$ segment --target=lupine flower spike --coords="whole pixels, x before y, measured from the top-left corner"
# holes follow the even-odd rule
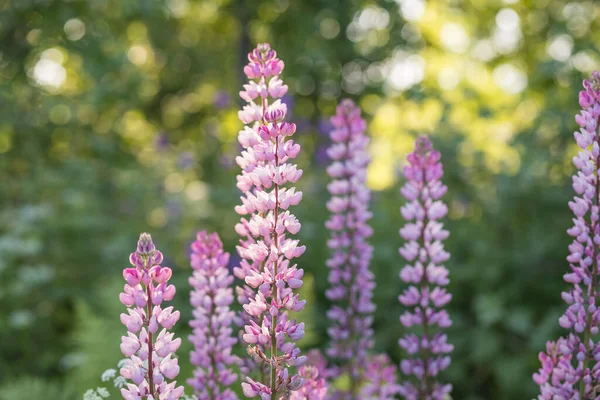
[[[419,400],[423,399],[442,400],[451,392],[451,385],[439,383],[436,376],[450,365],[450,353],[454,347],[447,342],[447,335],[439,330],[451,326],[451,321],[447,312],[443,307],[451,300],[451,296],[444,287],[449,283],[448,271],[442,264],[450,258],[442,243],[450,234],[439,220],[447,215],[447,207],[440,199],[448,188],[439,181],[443,175],[443,168],[440,159],[440,153],[434,150],[429,137],[424,136],[417,138],[415,151],[407,156],[408,164],[403,170],[407,181],[401,190],[407,202],[400,210],[407,223],[400,230],[400,235],[406,242],[399,252],[408,263],[401,271],[400,278],[410,286],[399,297],[400,303],[409,308],[400,318],[403,325],[408,328],[416,327],[417,333],[409,333],[399,340],[399,344],[409,356],[402,360],[400,367],[402,374],[416,378],[402,383],[400,394],[409,400]]]
[[[232,336],[232,321],[235,313],[229,308],[233,300],[233,291],[231,287],[233,277],[227,268],[229,253],[224,252],[222,242],[216,233],[209,234],[204,231],[197,233],[197,240],[191,244],[191,265],[194,271],[189,281],[193,289],[190,296],[194,319],[190,321],[190,325],[194,332],[188,337],[195,348],[190,355],[191,364],[195,366],[194,377],[188,380],[198,400],[237,400],[237,395],[228,387],[237,381],[237,375],[233,372],[231,367],[239,363],[238,357],[232,354],[232,347],[238,340]]]
[[[247,286],[238,297],[244,301],[243,308],[251,317],[244,329],[243,339],[248,345],[247,351],[258,364],[267,365],[270,371],[263,381],[252,380],[249,376],[242,385],[246,397],[277,400],[288,398],[290,392],[299,389],[303,383],[303,379],[288,368],[301,365],[305,360],[294,342],[304,337],[304,323],[299,323],[287,316],[290,311],[298,312],[306,305],[293,291],[302,286],[303,271],[291,261],[305,252],[305,247],[299,245],[299,241],[285,236],[297,234],[301,224],[288,208],[301,202],[302,194],[293,188],[285,187],[285,183],[296,183],[303,173],[288,161],[298,156],[300,146],[288,138],[297,130],[293,123],[284,122],[287,110],[286,105],[279,100],[288,90],[279,77],[284,67],[283,61],[279,60],[268,44],[261,44],[249,54],[249,64],[243,69],[249,80],[240,95],[248,104],[239,113],[239,117],[246,126],[239,134],[238,140],[245,150],[236,160],[243,172],[237,177],[237,187],[243,192],[242,205],[236,207],[236,213],[243,215],[235,230],[242,238],[237,249],[242,260],[235,270],[235,275],[245,280]]]
[[[174,311],[172,306],[162,309],[161,304],[165,301],[170,301],[175,295],[175,286],[167,284],[172,274],[171,268],[161,266],[163,255],[156,249],[150,234],[142,233],[139,238],[136,251],[130,255],[130,262],[133,267],[124,269],[123,276],[126,282],[124,292],[120,294],[120,301],[128,307],[128,314],[121,313],[121,322],[128,328],[127,336],[122,336],[121,351],[128,358],[120,372],[121,376],[133,382],[120,390],[124,400],[178,400],[184,391],[183,386],[176,387],[176,381],[168,382],[176,377],[179,372],[178,361],[174,354],[181,344],[181,339],[175,339],[170,331],[181,315],[178,311]]]
[[[347,374],[351,383],[348,389],[334,394],[334,399],[358,399],[358,389],[362,383],[367,352],[373,345],[373,334],[372,325],[375,306],[372,301],[375,278],[369,268],[373,248],[367,243],[367,239],[373,234],[368,222],[372,215],[368,208],[370,192],[366,186],[366,171],[369,161],[367,150],[369,140],[365,134],[365,122],[360,115],[360,109],[349,99],[341,101],[336,113],[331,119],[333,129],[330,134],[332,144],[327,153],[332,162],[327,171],[332,180],[328,187],[331,198],[326,206],[332,215],[325,225],[331,232],[328,244],[332,254],[328,261],[330,287],[326,292],[326,297],[334,303],[327,315],[333,324],[328,330],[331,341],[328,353],[340,366],[333,370],[334,377]]]
[[[563,279],[573,287],[561,294],[568,307],[559,320],[560,326],[570,331],[568,336],[547,344],[547,353],[540,353],[542,367],[534,379],[541,389],[540,399],[556,399],[560,398],[576,400],[595,399],[600,396],[600,348],[597,338],[600,322],[600,311],[597,307],[600,248],[599,197],[600,136],[598,134],[598,125],[600,117],[600,73],[596,70],[589,79],[583,82],[584,90],[579,93],[579,103],[582,109],[575,119],[580,129],[573,134],[580,151],[573,159],[577,171],[573,178],[573,188],[576,194],[569,205],[574,214],[573,225],[567,232],[573,239],[567,259],[570,269]]]

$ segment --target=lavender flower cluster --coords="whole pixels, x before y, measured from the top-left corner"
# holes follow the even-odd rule
[[[195,346],[190,355],[191,364],[197,367],[194,372],[194,377],[187,380],[199,400],[237,400],[237,395],[228,387],[237,381],[237,376],[231,368],[239,363],[239,358],[232,354],[232,349],[238,340],[233,335],[232,323],[235,313],[229,308],[233,301],[233,291],[231,287],[233,277],[227,268],[229,260],[229,253],[223,251],[223,246],[218,234],[202,231],[197,234],[197,240],[191,244],[191,264],[194,271],[189,282],[193,289],[190,296],[190,303],[194,308],[193,313],[194,319],[189,323],[194,332],[189,337],[190,342]]]
[[[452,385],[439,383],[436,378],[438,374],[449,366],[450,358],[447,354],[453,350],[453,346],[447,342],[447,335],[435,330],[449,327],[451,323],[450,317],[444,307],[451,300],[451,294],[443,287],[449,284],[448,270],[442,264],[450,258],[442,243],[450,234],[439,220],[447,214],[448,208],[440,199],[448,189],[440,180],[443,174],[440,153],[434,150],[428,137],[419,137],[416,142],[415,151],[407,157],[409,163],[403,171],[407,180],[401,191],[408,202],[401,208],[402,216],[409,222],[400,230],[400,234],[406,242],[399,252],[408,263],[400,272],[401,279],[409,285],[399,299],[400,303],[409,308],[399,319],[406,328],[419,327],[421,334],[407,333],[398,343],[410,356],[401,362],[401,370],[406,375],[416,377],[415,381],[405,381],[399,392],[408,400],[426,399],[443,400],[452,389]]]
[[[171,268],[159,266],[163,259],[162,253],[156,249],[150,234],[142,233],[139,238],[136,251],[130,255],[130,262],[133,267],[124,269],[123,276],[126,282],[119,299],[128,309],[128,314],[121,313],[121,322],[128,328],[127,336],[122,336],[121,351],[129,359],[120,371],[122,377],[133,381],[120,391],[125,400],[136,400],[141,398],[167,400],[176,400],[183,394],[183,386],[176,387],[176,381],[168,382],[179,374],[178,359],[173,356],[181,344],[181,339],[175,339],[174,334],[169,332],[180,317],[179,311],[174,311],[172,306],[162,309],[161,303],[172,300],[175,294],[175,286],[167,284],[172,274]],[[155,336],[162,325],[162,330]]]
[[[287,238],[286,234],[294,235],[299,232],[301,225],[288,208],[299,204],[303,194],[292,187],[286,188],[285,183],[296,183],[302,175],[302,171],[288,161],[296,158],[301,147],[290,139],[297,129],[293,123],[284,122],[288,107],[279,99],[286,93],[287,88],[279,77],[284,68],[284,64],[268,44],[262,44],[248,55],[249,63],[243,70],[249,80],[240,95],[248,104],[239,113],[239,118],[247,126],[239,133],[239,142],[245,149],[236,161],[242,169],[237,185],[243,193],[242,204],[234,210],[243,217],[234,229],[242,238],[237,252],[243,260],[236,272],[252,290],[247,303],[242,306],[252,318],[244,328],[243,340],[248,344],[248,351],[257,362],[269,366],[270,377],[268,382],[261,382],[248,377],[242,385],[246,397],[258,397],[262,399],[287,397],[289,392],[299,389],[305,381],[296,373],[291,373],[289,367],[302,365],[305,359],[294,343],[304,337],[304,323],[291,318],[288,313],[303,310],[305,303],[294,291],[302,286],[303,270],[291,261],[303,254],[306,248],[296,239]]]
[[[599,334],[600,312],[597,304],[598,292],[600,229],[599,179],[600,149],[598,130],[600,115],[600,72],[594,72],[589,80],[583,81],[584,90],[579,93],[579,103],[582,109],[575,119],[580,129],[573,134],[580,152],[572,158],[577,171],[573,178],[573,189],[576,193],[572,201],[568,204],[574,215],[573,226],[567,232],[573,239],[567,259],[570,269],[564,276],[565,282],[573,286],[561,294],[568,307],[559,320],[560,326],[569,330],[569,334],[555,342],[548,342],[546,352],[539,355],[542,366],[538,373],[534,375],[534,380],[540,387],[539,400],[562,399],[582,400],[599,398],[600,393],[600,345],[595,337]]]
[[[332,253],[331,257],[326,263],[329,268],[329,282],[331,286],[326,292],[327,297],[334,304],[327,314],[332,323],[328,330],[331,341],[327,354],[343,366],[335,370],[335,376],[339,376],[343,373],[349,375],[351,384],[348,390],[339,390],[335,398],[344,399],[355,399],[362,382],[367,353],[373,346],[373,332],[372,325],[375,306],[372,301],[374,285],[374,277],[369,267],[373,249],[366,241],[372,234],[372,228],[367,224],[372,215],[368,209],[370,192],[366,185],[366,169],[369,162],[367,147],[369,141],[365,133],[366,124],[360,115],[360,109],[350,100],[343,100],[337,108],[337,112],[331,119],[333,129],[330,134],[332,144],[327,153],[333,163],[326,169],[332,180],[327,189],[332,196],[327,205],[332,217],[325,224],[332,234],[327,244]]]

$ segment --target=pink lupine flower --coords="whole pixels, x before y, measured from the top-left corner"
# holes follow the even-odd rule
[[[284,398],[291,392],[301,387],[303,380],[299,375],[290,372],[289,367],[302,365],[304,359],[294,342],[304,336],[304,324],[288,317],[289,312],[302,310],[305,303],[293,291],[302,285],[303,270],[292,263],[292,259],[300,256],[306,248],[286,235],[299,232],[300,224],[287,208],[300,203],[302,193],[283,185],[297,182],[303,172],[288,162],[298,155],[299,146],[287,137],[295,133],[295,124],[284,122],[287,106],[277,99],[285,94],[288,86],[282,85],[279,75],[285,66],[268,44],[261,44],[249,54],[249,64],[243,69],[250,81],[239,95],[249,103],[239,113],[240,120],[248,125],[239,133],[239,142],[245,149],[236,160],[242,171],[237,180],[237,186],[243,193],[241,204],[234,209],[243,217],[234,229],[242,238],[237,249],[241,258],[240,265],[234,269],[235,276],[245,281],[246,286],[237,289],[237,296],[248,316],[239,318],[245,323],[243,339],[248,345],[247,350],[258,370],[268,369],[268,375],[261,382],[248,377],[242,385],[245,396],[272,400]],[[245,365],[246,370],[252,366]]]
[[[122,336],[121,351],[128,358],[120,373],[123,378],[133,381],[120,391],[125,400],[153,399],[158,400],[177,400],[183,393],[183,386],[176,387],[176,381],[168,383],[166,379],[172,380],[179,374],[178,360],[173,355],[182,342],[180,338],[175,339],[172,333],[168,332],[179,318],[179,311],[174,311],[173,307],[161,308],[162,301],[171,301],[175,293],[175,286],[167,284],[172,273],[170,268],[160,266],[163,256],[155,247],[150,234],[142,233],[139,238],[136,252],[130,254],[130,262],[134,268],[127,268],[122,272],[126,283],[120,297],[121,302],[128,307],[128,314],[121,313],[121,321],[128,329],[127,336]]]
[[[365,122],[360,115],[360,109],[350,100],[343,100],[337,108],[337,113],[330,119],[333,126],[330,136],[333,143],[327,152],[332,161],[327,171],[332,179],[328,186],[331,197],[326,206],[332,215],[325,225],[331,232],[328,244],[332,254],[328,261],[330,287],[325,294],[334,304],[327,314],[333,325],[328,330],[331,341],[327,354],[340,364],[335,375],[348,374],[351,382],[349,390],[336,393],[335,398],[344,399],[355,399],[358,394],[358,387],[362,384],[367,351],[373,346],[372,315],[375,309],[372,298],[375,285],[373,275],[369,268],[373,248],[365,241],[373,234],[368,222],[372,215],[368,208],[370,192],[366,186],[366,171],[369,161],[367,150],[369,140],[365,134]]]
[[[598,283],[600,252],[600,213],[599,194],[600,136],[598,132],[600,117],[600,72],[596,71],[592,74],[591,78],[583,82],[584,90],[579,93],[579,101],[582,111],[574,118],[580,129],[573,134],[580,151],[572,160],[578,170],[573,177],[574,199],[568,204],[575,216],[573,220],[574,226],[566,231],[573,239],[567,258],[569,265],[569,272],[564,275],[564,281],[572,285],[569,289],[561,294],[568,307],[559,320],[560,326],[571,331],[566,338],[561,338],[556,342],[547,342],[547,353],[540,353],[541,368],[538,374],[534,374],[534,380],[540,387],[539,400],[562,399],[581,400],[600,397],[600,343],[596,338],[599,332],[600,312],[596,304],[599,296]]]
[[[193,313],[194,319],[189,322],[194,332],[189,336],[190,342],[195,346],[190,355],[191,364],[196,366],[193,378],[188,379],[188,383],[193,387],[196,397],[200,400],[237,400],[237,395],[229,388],[237,379],[237,375],[233,372],[231,367],[237,365],[239,361],[238,357],[232,354],[232,346],[238,341],[232,334],[233,330],[231,326],[235,314],[230,308],[233,298],[233,291],[231,287],[233,279],[227,268],[229,253],[224,252],[222,242],[216,233],[209,234],[204,231],[197,233],[197,240],[191,244],[191,265],[194,271],[189,281],[193,289],[190,296],[190,302],[194,308]]]
[[[392,363],[386,354],[378,354],[370,357],[365,368],[365,375],[366,381],[365,385],[361,388],[359,397],[360,399],[383,400],[393,400],[400,391],[400,386],[397,382],[397,369],[396,365]]]
[[[298,390],[291,393],[290,400],[322,400],[326,398],[327,392],[326,376],[328,372],[326,368],[327,361],[319,350],[310,350],[307,355],[307,363],[298,369],[298,373],[305,381],[304,385]]]
[[[399,297],[400,303],[409,308],[399,319],[406,328],[417,326],[421,328],[420,336],[408,332],[398,343],[409,356],[401,361],[401,372],[407,376],[412,376],[416,379],[404,381],[400,388],[400,394],[409,400],[429,399],[442,400],[451,392],[452,385],[437,382],[437,375],[448,367],[453,346],[447,342],[447,336],[439,330],[451,326],[450,316],[443,308],[450,300],[451,296],[444,287],[449,283],[448,270],[441,264],[449,259],[450,254],[444,250],[442,241],[450,235],[438,220],[446,216],[447,208],[440,198],[445,194],[447,187],[441,183],[443,169],[440,159],[440,153],[434,150],[428,137],[422,136],[417,139],[415,151],[407,156],[409,164],[403,169],[407,181],[401,191],[408,201],[401,209],[402,216],[408,221],[399,233],[406,242],[399,252],[408,263],[402,270],[399,277],[410,286]]]

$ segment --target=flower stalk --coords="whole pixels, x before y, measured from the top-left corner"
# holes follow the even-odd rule
[[[408,263],[402,270],[400,274],[401,279],[410,286],[399,297],[400,303],[409,308],[400,318],[402,324],[407,328],[415,327],[420,334],[408,333],[398,342],[409,356],[401,361],[401,370],[404,375],[413,378],[402,383],[399,393],[408,400],[432,399],[441,400],[451,393],[452,385],[437,382],[437,375],[450,365],[450,353],[454,347],[447,342],[447,335],[438,330],[449,327],[451,323],[450,317],[444,308],[453,297],[445,289],[449,282],[449,273],[443,264],[451,255],[444,250],[443,241],[450,235],[439,220],[446,216],[448,209],[441,199],[448,188],[441,183],[443,171],[439,152],[435,151],[429,138],[421,135],[416,141],[415,151],[407,156],[408,164],[403,170],[407,181],[401,190],[407,202],[400,210],[407,223],[400,230],[400,235],[406,242],[399,252]]]
[[[368,208],[370,192],[366,185],[366,171],[370,159],[367,152],[369,140],[365,133],[366,124],[360,115],[360,110],[351,100],[347,99],[340,103],[335,114],[331,119],[333,128],[330,134],[332,144],[327,153],[332,162],[327,171],[332,180],[327,187],[332,197],[326,205],[331,215],[325,226],[330,230],[330,238],[327,243],[332,255],[328,260],[330,288],[326,292],[326,296],[333,304],[327,315],[332,323],[328,331],[331,341],[327,353],[340,365],[332,370],[335,377],[347,374],[350,380],[350,389],[337,391],[336,398],[352,400],[359,398],[359,387],[363,385],[367,353],[373,346],[373,332],[372,325],[375,306],[372,300],[375,285],[373,273],[368,269],[373,250],[367,241],[373,232],[367,221],[373,216]]]
[[[248,398],[259,397],[264,400],[287,398],[290,392],[299,389],[304,381],[297,373],[290,372],[289,367],[301,366],[305,359],[294,342],[304,337],[304,323],[289,318],[289,312],[297,312],[304,308],[305,301],[298,298],[294,291],[302,286],[303,271],[291,262],[305,252],[305,246],[300,246],[298,240],[288,238],[287,234],[297,234],[301,226],[296,217],[289,211],[289,207],[298,205],[303,195],[292,188],[285,187],[285,183],[296,183],[303,173],[297,166],[288,162],[298,155],[301,147],[288,138],[295,133],[296,125],[284,121],[288,108],[279,99],[288,91],[279,76],[285,66],[268,44],[261,44],[248,55],[249,63],[243,70],[249,81],[239,95],[248,103],[239,113],[239,117],[246,126],[239,134],[238,140],[245,150],[236,160],[243,172],[237,177],[237,186],[243,193],[242,204],[236,207],[236,212],[242,216],[235,229],[242,238],[237,249],[242,260],[234,272],[239,278],[244,279],[246,286],[237,292],[248,315],[242,339],[248,345],[247,350],[261,372],[265,365],[269,370],[268,378],[260,382],[248,377],[242,385],[244,393]]]
[[[534,375],[534,380],[540,387],[539,399],[567,398],[577,400],[596,398],[600,394],[598,388],[600,381],[600,347],[596,338],[599,332],[600,318],[600,311],[597,306],[598,298],[598,279],[600,235],[600,189],[599,171],[600,163],[600,137],[598,130],[600,119],[600,74],[597,70],[591,77],[583,82],[584,90],[579,93],[579,103],[582,109],[575,119],[580,129],[573,134],[580,152],[572,158],[577,171],[573,177],[573,187],[575,195],[569,206],[574,213],[573,226],[567,232],[573,238],[567,258],[570,270],[564,277],[565,282],[573,286],[561,294],[568,307],[559,320],[560,326],[570,331],[565,338],[561,337],[557,342],[548,342],[546,352],[539,353],[542,367],[538,373]]]
[[[177,400],[183,393],[183,386],[176,387],[176,380],[168,383],[166,379],[173,380],[179,373],[178,361],[174,354],[181,344],[181,339],[175,339],[173,333],[169,332],[180,317],[179,311],[174,311],[172,306],[162,309],[161,304],[165,301],[171,301],[175,294],[175,286],[167,284],[172,274],[171,268],[160,266],[163,259],[162,253],[156,249],[150,234],[142,233],[139,238],[136,251],[130,255],[130,262],[133,267],[124,269],[123,276],[126,282],[124,292],[120,294],[120,300],[128,309],[128,314],[121,313],[121,321],[127,328],[128,332],[127,336],[122,336],[121,351],[128,358],[120,371],[121,376],[133,382],[127,384],[125,388],[121,388],[121,394],[125,400],[137,400],[142,398],[149,400]],[[163,329],[155,337],[161,325]]]
[[[228,272],[229,253],[223,251],[223,245],[217,233],[208,234],[205,230],[198,233],[196,239],[191,246],[191,265],[194,272],[188,280],[193,289],[190,295],[190,303],[194,307],[193,314],[194,318],[189,322],[193,331],[189,338],[195,349],[189,354],[192,365],[196,366],[193,378],[188,379],[188,383],[192,386],[198,400],[237,400],[237,396],[229,387],[238,380],[236,375],[231,368],[239,364],[239,358],[232,353],[233,346],[237,343],[237,339],[233,336],[232,322],[235,314],[230,308],[233,298],[233,291],[231,287],[233,276]]]

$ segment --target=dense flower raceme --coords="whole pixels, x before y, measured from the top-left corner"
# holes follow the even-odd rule
[[[400,230],[400,234],[406,242],[399,252],[408,263],[400,273],[400,278],[410,286],[399,297],[400,303],[409,308],[399,319],[406,328],[417,327],[419,334],[407,333],[398,343],[408,354],[408,358],[402,360],[400,367],[403,374],[417,378],[402,383],[400,392],[407,400],[418,400],[423,399],[442,400],[452,389],[451,385],[438,383],[437,378],[438,373],[447,368],[450,363],[449,353],[453,350],[453,346],[447,342],[447,336],[438,329],[449,327],[451,323],[448,313],[442,308],[451,300],[451,296],[444,287],[449,283],[448,271],[442,264],[451,257],[444,249],[442,241],[450,235],[440,221],[447,213],[447,206],[439,199],[445,194],[447,187],[441,183],[443,169],[440,159],[440,153],[434,150],[428,137],[422,136],[417,139],[415,151],[407,156],[408,164],[403,170],[407,181],[400,191],[408,201],[400,210],[407,223]]]
[[[222,242],[216,233],[209,234],[203,230],[197,234],[197,240],[191,244],[191,265],[194,271],[189,281],[193,289],[190,296],[194,319],[190,321],[190,325],[194,332],[188,337],[195,348],[190,355],[191,364],[195,366],[194,377],[188,380],[199,400],[237,400],[237,395],[228,387],[237,381],[237,375],[233,373],[231,367],[238,364],[239,360],[232,352],[232,347],[238,340],[232,336],[232,321],[235,313],[229,308],[234,299],[232,287],[233,277],[227,268],[229,253],[224,252]]]
[[[598,124],[600,117],[600,72],[594,72],[589,80],[584,80],[584,90],[579,93],[579,103],[583,110],[574,118],[581,129],[573,134],[580,151],[572,160],[578,170],[573,177],[573,188],[576,194],[568,205],[575,215],[573,227],[568,230],[568,234],[574,238],[569,248],[570,253],[567,258],[570,266],[570,272],[564,275],[564,280],[571,285],[570,289],[562,293],[563,300],[569,305],[559,322],[562,327],[570,330],[570,334],[556,343],[548,342],[547,353],[539,354],[543,366],[533,379],[542,387],[539,399],[571,399],[580,400],[600,397],[600,346],[595,338],[599,332],[600,314],[598,307],[598,284],[600,235],[599,212],[599,188],[598,169],[600,165],[600,138],[598,134]]]
[[[335,397],[341,399],[354,399],[358,394],[358,388],[362,382],[367,351],[373,346],[372,324],[375,307],[372,300],[375,279],[369,268],[373,248],[366,241],[372,234],[372,228],[367,224],[372,215],[368,208],[370,193],[366,186],[366,171],[369,161],[367,150],[369,140],[365,134],[365,122],[360,115],[360,109],[350,100],[343,100],[337,108],[337,112],[331,119],[333,128],[330,134],[332,144],[327,153],[332,162],[327,171],[332,180],[328,187],[331,198],[326,206],[332,215],[325,225],[332,232],[328,244],[332,254],[328,262],[330,287],[325,294],[334,304],[327,314],[333,325],[327,330],[332,341],[327,354],[341,364],[335,375],[348,374],[351,384],[348,390],[337,393]]]
[[[172,306],[163,309],[161,305],[163,301],[169,301],[175,296],[175,286],[167,284],[172,275],[171,268],[159,266],[164,256],[156,249],[150,234],[142,233],[137,244],[137,250],[130,255],[130,262],[133,267],[124,269],[123,276],[126,282],[124,292],[120,294],[120,301],[128,307],[128,313],[121,314],[121,322],[128,328],[127,336],[122,336],[121,351],[128,359],[120,371],[121,376],[133,382],[120,390],[125,400],[178,400],[184,391],[182,386],[176,387],[176,381],[166,382],[175,378],[179,372],[178,360],[173,355],[182,342],[180,338],[175,339],[169,331],[179,319],[180,311],[174,311]]]
[[[302,310],[306,301],[300,301],[294,290],[302,286],[303,271],[290,261],[301,255],[306,249],[296,240],[288,238],[286,234],[296,234],[300,229],[300,223],[288,209],[300,202],[302,194],[293,188],[284,187],[286,183],[296,183],[303,173],[288,161],[298,156],[300,146],[289,139],[296,129],[294,124],[283,121],[287,111],[285,104],[278,100],[288,91],[279,76],[285,66],[268,44],[261,44],[249,54],[249,64],[243,69],[249,80],[240,95],[248,103],[239,113],[239,117],[246,126],[239,134],[239,141],[245,150],[236,160],[243,172],[237,177],[237,187],[243,192],[242,205],[236,207],[236,212],[243,216],[235,229],[242,238],[237,249],[242,260],[234,273],[245,281],[247,287],[238,292],[238,298],[242,297],[244,309],[251,317],[244,329],[243,339],[248,345],[248,352],[258,364],[269,365],[270,372],[263,382],[247,377],[242,386],[246,397],[259,397],[264,400],[286,398],[289,392],[299,389],[303,383],[303,379],[288,368],[301,365],[305,360],[294,342],[304,337],[304,323],[299,323],[289,317],[288,312]]]

